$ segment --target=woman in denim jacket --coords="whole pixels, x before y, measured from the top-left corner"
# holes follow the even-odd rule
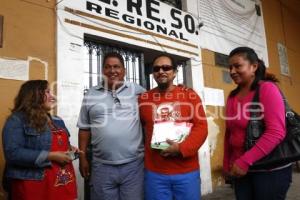
[[[73,200],[77,198],[75,174],[73,169],[71,151],[77,149],[69,145],[69,133],[63,121],[57,117],[52,117],[49,112],[55,104],[55,99],[50,90],[47,80],[32,80],[24,83],[15,99],[14,107],[11,114],[5,124],[3,131],[3,143],[6,162],[6,170],[5,175],[10,181],[11,199],[16,200],[25,200],[56,199]]]

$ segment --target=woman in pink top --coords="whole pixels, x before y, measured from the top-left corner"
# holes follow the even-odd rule
[[[266,68],[262,60],[260,60],[253,49],[246,47],[238,47],[231,52],[229,56],[229,65],[231,77],[237,86],[230,94],[227,101],[226,110],[226,128],[224,150],[224,161],[223,165],[224,169],[225,177],[233,177],[233,181],[236,198],[243,200],[278,200],[285,199],[286,194],[290,185],[292,178],[292,172],[291,165],[277,167],[273,169],[263,170],[251,170],[251,165],[270,153],[285,137],[285,109],[282,97],[278,88],[275,82],[278,82],[274,75],[266,73]],[[260,88],[259,101],[262,105],[262,114],[265,125],[265,131],[253,147],[247,151],[245,149],[245,143],[246,129],[250,115],[249,110],[249,105],[254,97],[255,89],[259,86]]]

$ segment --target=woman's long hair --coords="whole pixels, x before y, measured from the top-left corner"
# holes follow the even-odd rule
[[[279,82],[275,75],[266,72],[266,67],[264,62],[262,61],[264,60],[259,59],[256,53],[252,48],[246,47],[237,47],[230,52],[229,57],[230,58],[234,56],[234,55],[238,55],[245,56],[243,57],[251,63],[249,64],[257,64],[258,66],[256,71],[255,72],[255,78],[251,86],[251,90],[255,90],[258,85],[258,83],[262,80],[275,82]],[[239,92],[240,88],[238,85],[237,88],[232,91],[231,90],[230,96],[234,96]]]
[[[17,112],[21,112],[25,117],[26,122],[28,123],[30,127],[34,128],[39,132],[43,131],[45,130],[48,118],[48,113],[47,109],[44,108],[45,96],[45,90],[47,89],[48,85],[48,81],[44,80],[31,80],[26,82],[25,82],[21,87],[18,94],[15,99],[14,104],[14,108],[12,109],[12,113]]]

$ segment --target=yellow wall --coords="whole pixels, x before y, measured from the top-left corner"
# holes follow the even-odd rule
[[[274,73],[280,80],[280,86],[283,90],[289,101],[289,102],[296,111],[300,112],[300,106],[297,94],[300,88],[300,70],[299,66],[300,60],[300,14],[297,14],[295,11],[288,8],[281,4],[279,0],[263,0],[263,9],[264,15],[268,49],[270,65],[270,72]],[[278,41],[286,46],[288,54],[288,60],[290,68],[291,77],[280,75],[279,60],[277,48]],[[300,12],[300,7],[297,8]]]
[[[11,58],[24,60],[28,60],[28,57],[38,58],[30,62],[30,79],[44,79],[45,69],[45,64],[48,64],[48,80],[51,82],[56,80],[56,72],[55,61],[56,57],[55,48],[55,43],[56,21],[54,7],[55,1],[39,0],[30,0],[26,2],[21,0],[0,0],[0,15],[4,16],[3,46],[0,50],[0,58]],[[1,93],[0,98],[0,127],[1,133],[4,122],[9,113],[9,109],[11,109],[13,104],[13,100],[19,88],[23,81],[0,79],[0,89]],[[2,179],[2,173],[4,165],[3,150],[0,144],[0,179]],[[4,193],[0,186],[0,199],[4,199]],[[0,141],[2,143],[1,138]]]
[[[284,6],[281,5],[279,0],[263,0],[263,11],[267,42],[269,61],[269,66],[268,71],[276,75],[280,82],[279,86],[281,87],[287,97],[290,104],[300,114],[300,106],[297,93],[300,91],[300,36],[300,15]],[[205,87],[219,88],[224,90],[226,99],[231,89],[235,88],[234,84],[228,84],[222,81],[222,71],[227,70],[228,69],[215,66],[214,53],[208,50],[202,50],[204,73]],[[220,114],[213,120],[218,126],[220,130],[218,135],[216,148],[213,152],[213,155],[211,159],[213,187],[223,183],[222,178],[223,145],[224,139],[224,120],[220,118]],[[278,41],[286,46],[288,53],[288,58],[291,75],[288,77],[280,74],[280,69],[277,45]],[[224,111],[224,107],[218,107],[208,106],[208,116],[212,115],[209,113],[219,113],[215,110],[218,110],[221,115]]]

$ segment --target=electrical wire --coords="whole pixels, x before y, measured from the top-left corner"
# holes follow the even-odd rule
[[[78,36],[71,33],[66,27],[63,23],[60,17],[58,15],[57,18],[59,22],[59,23],[61,26],[63,31],[69,35],[69,36],[82,40],[84,43],[84,38]]]
[[[24,0],[20,0],[20,1],[30,4],[44,8],[51,10],[53,10],[53,8],[52,7],[48,7],[40,4],[39,3],[35,3],[30,1]]]
[[[65,0],[61,0],[55,4],[55,8],[56,7]]]

